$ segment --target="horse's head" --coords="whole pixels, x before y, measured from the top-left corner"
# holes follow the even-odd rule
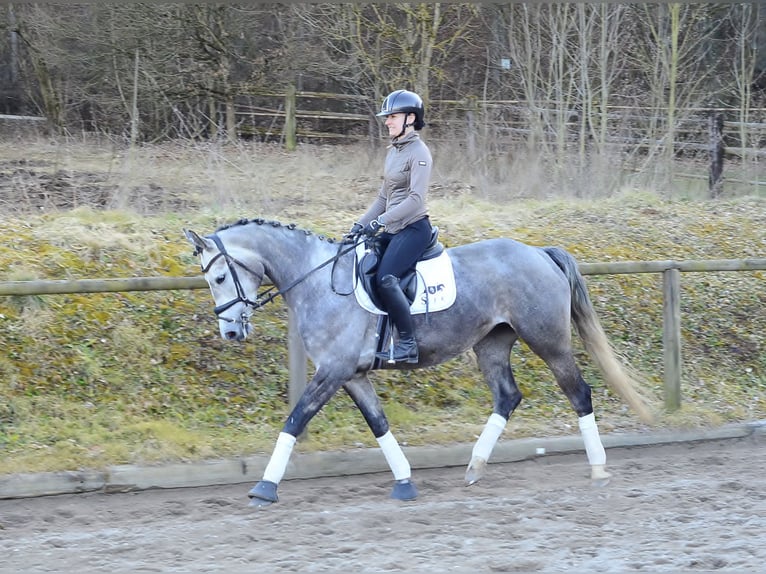
[[[245,339],[251,330],[250,318],[254,309],[258,307],[257,292],[262,282],[264,274],[264,265],[249,252],[236,245],[225,246],[217,234],[203,237],[190,230],[184,230],[185,236],[195,248],[195,254],[199,255],[202,269],[209,286],[216,305],[214,311],[218,318],[221,336],[225,339],[241,341]]]

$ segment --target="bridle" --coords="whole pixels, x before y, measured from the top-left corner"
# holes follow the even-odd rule
[[[345,254],[355,249],[358,244],[364,241],[364,237],[352,243],[351,246],[343,249],[340,244],[336,255],[306,273],[283,289],[272,292],[277,288],[273,285],[267,289],[257,294],[254,301],[248,298],[238,276],[236,266],[240,267],[259,279],[259,284],[263,279],[263,275],[256,272],[239,260],[229,254],[216,233],[208,236],[215,244],[219,251],[202,269],[203,274],[207,273],[218,259],[222,257],[226,263],[236,290],[236,298],[217,306],[213,310],[218,319],[228,322],[240,322],[245,324],[251,313],[243,312],[239,319],[229,319],[220,315],[238,303],[244,303],[247,309],[256,310],[284,294],[305,280],[308,276],[331,263],[335,264]],[[202,249],[198,246],[193,255],[201,255]],[[348,295],[351,293],[338,293],[332,285],[333,292],[342,295]]]
[[[236,291],[236,298],[215,307],[214,312],[218,319],[230,322],[236,321],[220,315],[237,303],[243,303],[248,307],[255,309],[261,306],[260,299],[263,294],[258,294],[255,301],[250,300],[244,290],[238,276],[236,266],[240,267],[246,271],[257,277],[262,281],[263,275],[256,272],[240,261],[229,254],[217,234],[214,234],[209,237],[215,244],[219,251],[208,263],[202,270],[203,274],[207,273],[215,262],[220,258],[223,257],[233,280]],[[194,254],[201,254],[199,247]],[[242,321],[245,318],[243,313]]]

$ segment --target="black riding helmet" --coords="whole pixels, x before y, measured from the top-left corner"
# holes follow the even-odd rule
[[[378,117],[391,115],[397,113],[414,114],[416,119],[413,124],[414,130],[420,130],[425,126],[424,115],[424,105],[422,99],[416,93],[405,90],[396,90],[388,95],[383,101],[380,113],[376,114]]]

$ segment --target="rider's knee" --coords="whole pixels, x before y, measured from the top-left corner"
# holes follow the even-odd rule
[[[399,279],[395,276],[391,274],[386,274],[380,278],[379,285],[383,288],[390,288],[395,287],[399,283]]]

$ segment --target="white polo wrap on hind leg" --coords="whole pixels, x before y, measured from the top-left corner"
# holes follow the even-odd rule
[[[507,423],[507,419],[496,413],[491,414],[483,430],[472,451],[472,457],[477,457],[482,459],[488,461],[495,446]]]
[[[284,432],[280,432],[272,455],[263,473],[263,480],[279,484],[285,473],[289,459],[296,441],[296,437]]]
[[[606,457],[604,448],[600,438],[598,429],[594,413],[578,418],[580,429],[589,463],[592,465],[604,465],[606,461]]]
[[[376,439],[394,476],[395,481],[411,478],[411,467],[400,446],[390,430],[386,434]]]

